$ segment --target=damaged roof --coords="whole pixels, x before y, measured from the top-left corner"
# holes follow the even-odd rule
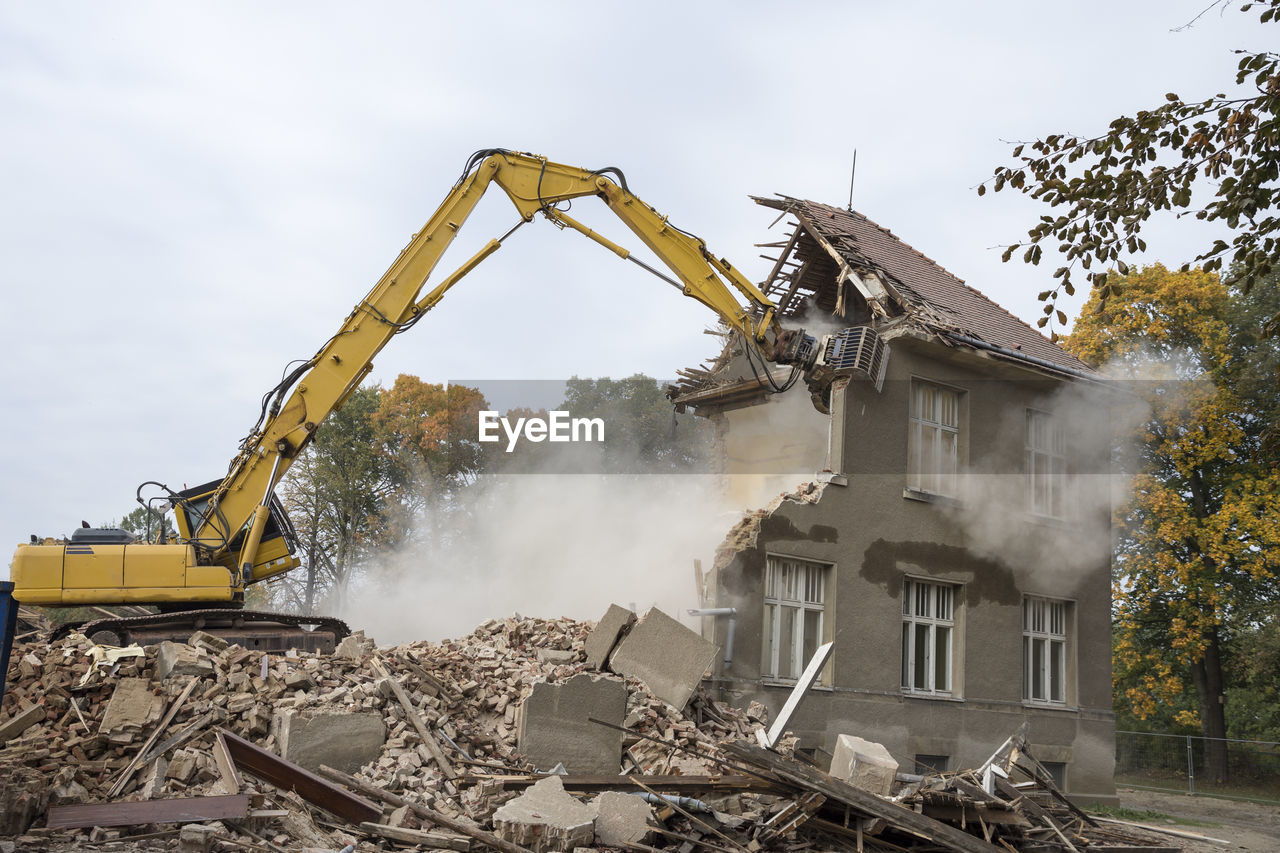
[[[757,203],[792,214],[799,224],[782,248],[778,262],[764,286],[765,293],[779,303],[782,316],[794,316],[805,311],[809,304],[854,323],[867,322],[875,315],[890,317],[904,314],[953,345],[975,347],[974,340],[999,349],[997,355],[1076,373],[1093,373],[1090,368],[1011,313],[861,213],[810,201],[783,196],[776,198],[752,197]],[[850,282],[857,292],[850,295],[843,283]]]

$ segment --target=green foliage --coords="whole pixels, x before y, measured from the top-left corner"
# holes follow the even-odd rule
[[[1280,60],[1280,53],[1239,51],[1235,83],[1246,87],[1245,94],[1229,97],[1223,93],[1189,101],[1170,91],[1161,105],[1113,120],[1105,133],[1090,137],[1058,132],[1012,150],[1016,164],[997,168],[992,178],[978,187],[979,194],[1011,187],[1062,211],[1041,217],[1024,241],[1007,246],[1002,259],[1009,262],[1019,251],[1024,262],[1039,264],[1045,247],[1056,245],[1066,262],[1053,273],[1058,284],[1039,295],[1046,304],[1040,327],[1050,324],[1059,294],[1073,295],[1080,270],[1102,305],[1124,285],[1109,271],[1129,272],[1124,259],[1146,250],[1141,230],[1154,213],[1170,212],[1225,226],[1231,237],[1201,248],[1190,262],[1217,272],[1228,264],[1245,291],[1271,274],[1280,250]],[[1280,0],[1241,4],[1242,12],[1259,5],[1263,25],[1280,19]],[[1276,333],[1280,315],[1274,312],[1268,320],[1270,333]]]
[[[110,527],[118,527],[133,533],[139,540],[148,541],[155,541],[159,539],[162,526],[166,539],[172,538],[176,533],[171,514],[166,513],[162,514],[157,510],[152,510],[139,506],[123,516],[119,522],[112,522],[103,526]]]
[[[710,457],[713,429],[709,423],[690,414],[677,414],[657,381],[640,373],[623,379],[586,379],[575,377],[567,381],[565,398],[560,407],[575,417],[602,418],[605,424],[605,470],[614,472],[677,473],[705,467]]]
[[[1228,643],[1231,666],[1231,684],[1226,691],[1229,713],[1227,718],[1228,736],[1241,739],[1280,742],[1280,625],[1274,620],[1277,615],[1274,607],[1262,620],[1239,625]]]

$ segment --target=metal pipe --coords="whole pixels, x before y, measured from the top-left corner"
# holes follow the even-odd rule
[[[728,616],[727,634],[725,647],[724,666],[726,671],[731,669],[733,657],[737,609],[732,607],[719,608],[689,609],[688,614],[692,616],[709,616],[713,617]]]

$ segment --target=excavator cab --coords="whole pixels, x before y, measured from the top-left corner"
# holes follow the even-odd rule
[[[234,534],[224,549],[222,541],[193,541],[193,533],[200,528],[210,510],[211,498],[224,481],[214,480],[199,486],[177,492],[173,502],[176,526],[181,540],[191,542],[199,548],[218,549],[224,557],[218,563],[233,571],[237,570],[236,558],[242,551],[248,532],[247,524]],[[291,522],[278,498],[272,494],[269,505],[270,512],[247,581],[257,581],[288,571],[300,565],[300,560],[295,556],[297,537]],[[215,523],[204,529],[216,530],[225,526],[217,523],[215,509]]]

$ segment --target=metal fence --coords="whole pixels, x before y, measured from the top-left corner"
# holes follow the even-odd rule
[[[1198,736],[1126,731],[1116,731],[1116,783],[1121,786],[1280,803],[1280,743],[1230,739],[1211,739]]]

